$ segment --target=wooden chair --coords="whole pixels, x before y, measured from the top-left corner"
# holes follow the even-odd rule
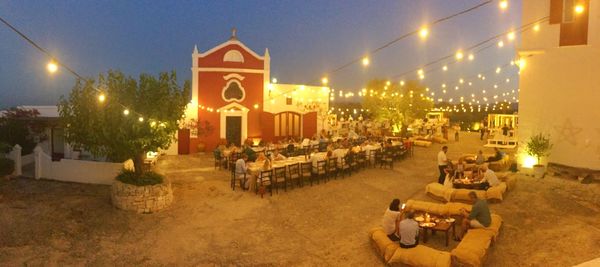
[[[318,160],[316,166],[313,165],[312,168],[312,173],[314,178],[316,178],[318,183],[319,183],[320,178],[322,178],[326,179],[327,171],[326,167],[327,163],[327,161],[325,160]],[[312,186],[312,182],[311,180],[311,184]]]
[[[300,186],[301,179],[300,168],[300,163],[295,163],[297,164],[288,165],[289,170],[289,174],[288,178],[293,189],[294,186],[294,181],[296,181],[297,185]]]
[[[385,166],[389,166],[391,170],[392,168],[393,170],[393,151],[390,149],[388,148],[384,150],[382,154],[382,158],[380,164],[380,168],[384,167]]]
[[[380,150],[376,150],[375,152],[374,163],[374,167],[378,165],[380,165],[380,167],[383,160],[383,152]]]
[[[272,187],[272,183],[271,183],[273,176],[273,170],[268,170],[264,171],[261,171],[259,176],[257,179],[256,193],[260,193],[262,199],[265,192],[265,187],[266,185],[269,189],[271,197],[273,192]]]
[[[305,179],[311,180],[310,181],[312,187],[312,163],[310,162],[302,162],[304,163],[300,163],[300,177],[301,175],[300,182],[303,187]]]
[[[367,160],[366,151],[361,151],[357,154],[356,161],[359,168],[366,168],[367,164]]]
[[[240,182],[240,187],[244,188],[244,184],[247,178],[247,174],[246,173],[240,174],[242,173],[236,173],[235,167],[235,163],[231,168],[231,182],[230,180],[232,190],[235,191],[236,182],[239,180]]]
[[[221,152],[217,150],[215,150],[214,152],[213,150],[214,162],[214,168],[217,169],[217,167],[220,171],[222,169],[223,165],[227,163],[226,161],[221,154]]]
[[[332,177],[335,179],[337,179],[337,164],[338,160],[337,157],[332,157],[327,160],[327,176],[331,178]]]
[[[376,158],[376,157],[378,150],[370,150],[368,154],[367,161],[368,166],[373,167],[375,167],[377,163]]]
[[[341,177],[343,177],[343,173],[346,172],[349,177],[351,173],[350,164],[349,158],[351,157],[350,154],[348,154],[342,158],[340,163],[338,166],[338,170],[340,173]]]
[[[287,171],[285,166],[281,167],[277,167],[273,169],[274,173],[273,177],[271,181],[272,186],[274,186],[277,193],[279,188],[280,184],[284,184],[284,190],[287,191]]]
[[[350,172],[354,171],[357,172],[358,170],[358,164],[356,159],[357,157],[358,156],[354,153],[348,153],[347,158],[347,163],[350,167]]]

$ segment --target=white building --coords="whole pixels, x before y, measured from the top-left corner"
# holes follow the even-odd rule
[[[522,24],[526,24],[546,17],[550,18],[534,26],[529,30],[522,33],[518,53],[521,60],[519,111],[519,128],[520,163],[526,161],[527,157],[523,149],[531,136],[538,133],[550,134],[553,146],[550,156],[541,163],[550,162],[580,168],[600,169],[600,108],[596,105],[600,105],[600,1],[580,0],[525,0],[523,4]]]

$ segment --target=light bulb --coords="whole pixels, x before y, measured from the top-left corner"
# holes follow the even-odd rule
[[[505,10],[507,9],[508,5],[508,1],[506,0],[501,0],[499,3],[499,5],[500,9]]]
[[[123,114],[127,116],[128,114],[129,116],[130,111],[127,109],[126,108],[123,112]]]
[[[368,57],[364,57],[362,60],[362,65],[364,66],[368,66],[370,63],[370,61]]]
[[[419,37],[420,35],[421,39],[426,39],[429,33],[429,31],[427,27],[423,26],[420,30],[419,33]]]
[[[47,64],[46,68],[47,67],[48,72],[53,73],[54,73],[58,70],[58,66],[57,63],[53,60],[52,60]]]
[[[461,52],[460,50],[456,52],[455,57],[457,60],[462,60],[462,59],[464,56],[462,52],[462,50]]]
[[[100,102],[104,102],[106,98],[104,94],[102,92],[98,97],[98,101]]]

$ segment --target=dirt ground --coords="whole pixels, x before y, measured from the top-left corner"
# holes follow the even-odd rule
[[[394,170],[368,169],[348,177],[323,184],[294,189],[261,199],[253,193],[230,190],[228,171],[214,171],[210,155],[162,157],[156,170],[167,175],[174,185],[175,203],[168,209],[158,213],[140,215],[118,210],[110,206],[110,186],[75,184],[22,178],[0,181],[0,266],[198,266],[277,266],[281,265],[304,266],[384,266],[383,262],[375,253],[368,240],[367,231],[380,223],[384,211],[392,198],[431,200],[424,193],[425,185],[437,179],[436,157],[440,144],[427,148],[416,148],[414,157],[395,163]],[[491,205],[491,209],[503,217],[504,224],[497,242],[488,252],[485,266],[569,266],[600,257],[600,184],[585,185],[565,178],[547,177],[539,180],[520,174],[516,189],[507,193],[504,202]],[[462,133],[460,142],[449,142],[449,158],[456,158],[463,153],[474,153],[483,145],[476,134]],[[426,245],[450,251],[457,243],[452,240],[449,247],[444,246],[443,235],[439,234],[431,238]]]

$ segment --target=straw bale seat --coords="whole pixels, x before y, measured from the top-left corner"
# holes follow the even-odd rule
[[[447,187],[444,186],[438,183],[434,182],[435,183],[431,183],[426,186],[426,193],[431,197],[437,200],[444,201],[442,202],[447,202],[451,200],[455,189]]]
[[[451,266],[451,254],[448,252],[441,251],[422,245],[409,249],[400,248],[397,242],[394,242],[389,239],[381,227],[375,227],[370,232],[371,243],[378,253],[386,263],[392,266],[403,266],[407,265],[411,266],[434,267],[447,267]]]

